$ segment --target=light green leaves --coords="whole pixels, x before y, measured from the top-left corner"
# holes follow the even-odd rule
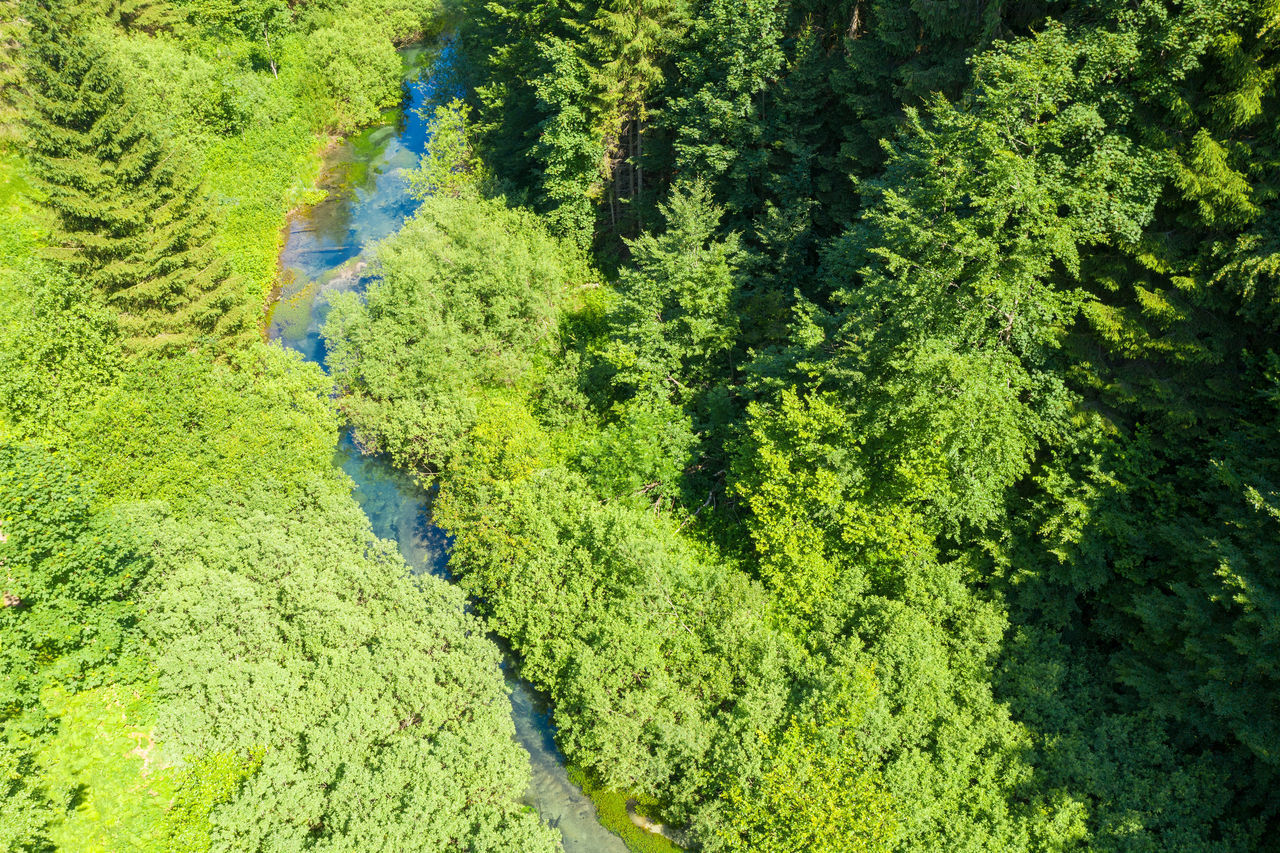
[[[364,301],[352,295],[336,298],[324,334],[331,343],[329,363],[340,394],[339,406],[356,420],[361,438],[400,463],[424,472],[445,466],[474,420],[477,395],[484,389],[519,387],[537,353],[552,345],[556,329],[555,306],[566,298],[572,284],[586,278],[585,268],[575,251],[554,240],[530,213],[507,208],[501,201],[436,196],[426,200],[416,216],[378,249],[380,279],[371,283]]]
[[[458,98],[437,108],[431,118],[429,151],[423,157],[419,167],[408,174],[412,195],[422,202],[434,195],[456,197],[481,191],[486,181],[483,165],[475,152],[469,107]]]

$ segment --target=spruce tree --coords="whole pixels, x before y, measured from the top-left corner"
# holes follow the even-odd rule
[[[0,0],[0,145],[10,145],[20,137],[21,122],[18,96],[22,88],[23,77],[20,59],[21,44],[25,37],[25,22],[18,13],[18,3],[14,0]]]
[[[663,79],[662,63],[671,43],[684,27],[684,11],[679,4],[661,0],[603,0],[584,37],[593,52],[597,67],[600,107],[602,114],[609,118],[643,115],[645,95]]]
[[[100,15],[121,29],[128,31],[152,34],[163,32],[172,32],[184,25],[185,17],[182,11],[168,0],[105,0]]]
[[[611,165],[612,183],[610,198],[611,220],[616,228],[619,215],[618,202],[639,199],[644,195],[644,156],[645,124],[649,116],[647,99],[663,80],[664,70],[671,48],[685,30],[687,14],[683,4],[669,0],[602,0],[594,17],[583,33],[596,87],[595,108],[600,118],[602,135]]]
[[[238,284],[213,246],[216,224],[190,158],[158,135],[127,83],[126,73],[101,37],[88,30],[75,11],[46,0],[31,0],[23,5],[30,27],[25,61],[28,90],[25,118],[31,165],[55,219],[51,241],[54,256],[101,291],[120,317],[125,342],[132,351],[171,350],[245,334],[249,327]]]

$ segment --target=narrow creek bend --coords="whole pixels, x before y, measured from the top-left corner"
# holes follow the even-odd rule
[[[441,50],[419,46],[401,52],[410,72],[409,95],[395,123],[371,127],[332,149],[326,156],[321,184],[329,193],[324,200],[295,214],[290,221],[287,239],[280,256],[281,292],[268,320],[268,337],[302,353],[306,359],[324,365],[325,345],[320,333],[333,292],[363,288],[364,249],[397,231],[418,205],[409,195],[405,170],[415,167],[429,144],[429,126],[418,110],[432,98],[435,86],[453,58],[448,45]],[[524,800],[562,834],[566,853],[628,853],[621,840],[598,823],[594,804],[568,779],[561,756],[555,744],[549,708],[527,683],[513,677],[514,661],[504,661],[517,738],[531,756],[532,781]],[[448,577],[446,535],[431,523],[430,495],[382,458],[362,456],[348,432],[342,438],[335,462],[355,481],[354,495],[369,518],[376,535],[396,542],[411,570]]]

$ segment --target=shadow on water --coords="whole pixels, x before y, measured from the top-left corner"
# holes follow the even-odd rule
[[[413,48],[401,51],[406,63],[407,97],[398,116],[387,124],[368,128],[328,152],[320,185],[329,193],[324,200],[291,216],[286,242],[280,256],[281,293],[268,318],[268,337],[302,353],[305,358],[324,366],[325,347],[321,332],[332,292],[361,289],[365,281],[366,247],[396,232],[418,205],[408,193],[407,170],[416,167],[429,142],[429,127],[421,109],[440,98],[435,81],[443,78],[454,57],[448,42],[439,49]],[[566,853],[628,853],[621,840],[598,823],[594,805],[569,779],[555,741],[550,707],[530,685],[514,676],[515,661],[504,646],[503,668],[510,694],[517,739],[530,755],[532,779],[524,801],[538,810],[544,821],[560,830]],[[353,493],[378,536],[395,542],[414,573],[428,573],[448,579],[448,536],[431,522],[432,495],[381,457],[363,455],[348,431],[340,441],[335,461],[354,482]]]

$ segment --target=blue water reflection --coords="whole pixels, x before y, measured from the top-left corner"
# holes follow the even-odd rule
[[[324,365],[326,352],[321,332],[332,292],[361,289],[365,282],[369,246],[396,232],[419,205],[408,193],[407,171],[416,167],[430,140],[425,108],[447,94],[437,89],[453,62],[452,47],[447,43],[438,50],[421,48],[404,51],[408,83],[406,102],[394,122],[367,129],[328,152],[320,184],[329,193],[324,200],[292,216],[281,258],[281,291],[268,323],[269,337],[302,353],[306,359]],[[514,678],[509,658],[504,664],[518,740],[530,754],[532,781],[525,798],[550,825],[560,829],[566,853],[628,853],[620,839],[599,825],[594,806],[567,777],[546,703],[524,682]],[[448,537],[431,522],[431,495],[381,457],[362,455],[349,431],[343,435],[334,460],[354,482],[354,496],[369,517],[375,535],[396,542],[414,573],[431,573],[448,579]]]

